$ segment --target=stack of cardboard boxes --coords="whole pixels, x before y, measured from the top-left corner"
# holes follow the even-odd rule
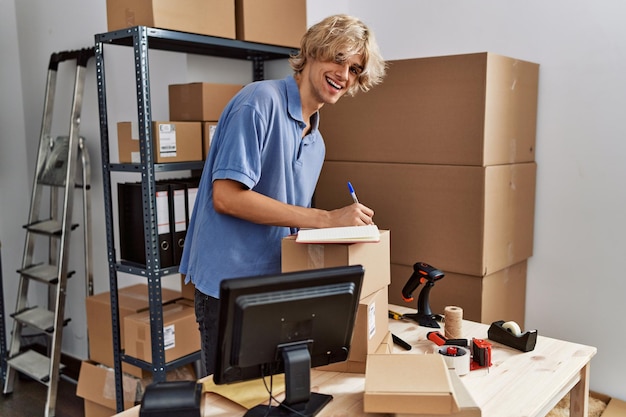
[[[111,303],[110,292],[104,292],[86,298],[87,323],[89,342],[89,359],[82,362],[77,388],[77,396],[84,398],[85,417],[108,417],[115,413],[116,408]],[[150,320],[148,288],[146,284],[137,284],[118,289],[118,298],[121,348],[129,356],[152,363]],[[162,293],[165,361],[169,362],[200,350],[200,341],[194,310],[181,299],[181,292],[163,288]],[[122,361],[124,401],[125,408],[131,407],[140,399],[144,388],[152,379],[152,373]],[[195,375],[190,367],[183,367],[169,373],[168,378],[194,380]]]
[[[487,323],[497,320],[515,320],[523,327],[525,305],[526,260],[532,255],[536,165],[534,161],[539,65],[490,53],[473,54],[390,61],[386,79],[368,93],[344,98],[334,105],[322,108],[321,127],[327,147],[326,160],[316,192],[315,205],[320,208],[332,209],[352,203],[345,184],[351,180],[362,203],[374,209],[376,224],[392,232],[390,303],[406,305],[401,297],[401,289],[413,272],[412,265],[421,260],[445,272],[446,276],[436,284],[429,296],[433,312],[442,312],[447,304],[463,307],[464,318]]]
[[[281,256],[282,272],[286,272],[351,265],[363,265],[365,272],[360,295],[360,300],[355,323],[350,352],[347,361],[318,368],[324,370],[361,373],[365,373],[367,355],[374,353],[389,353],[391,349],[391,336],[388,330],[388,288],[390,281],[390,231],[381,229],[380,241],[375,243],[332,244],[309,244],[296,242],[295,236],[288,236],[282,240]]]
[[[154,163],[183,162],[201,161],[206,159],[213,134],[222,111],[230,100],[243,86],[239,84],[227,84],[195,82],[182,84],[173,84],[168,86],[169,100],[169,121],[152,121],[153,150]],[[140,163],[139,134],[136,130],[137,126],[128,121],[117,123],[119,157],[120,163]]]
[[[189,0],[167,1],[141,0],[107,0],[107,12],[108,30],[113,31],[135,26],[146,26],[240,40],[291,47],[299,47],[299,42],[306,29],[306,0],[265,0],[261,2],[257,0]]]
[[[145,26],[224,38],[298,48],[302,36],[306,31],[306,0],[268,0],[261,2],[254,0],[195,0],[171,1],[136,0],[129,1],[107,0],[107,19],[109,32],[136,26]],[[200,161],[206,158],[212,134],[224,105],[243,86],[237,85],[202,83],[170,85],[169,89],[170,121],[153,121],[152,130],[155,163]],[[119,122],[118,127],[118,144],[120,163],[140,163],[139,136],[136,126],[128,122]]]

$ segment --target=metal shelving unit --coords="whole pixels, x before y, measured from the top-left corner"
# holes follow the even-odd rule
[[[121,361],[152,371],[155,381],[164,381],[167,371],[199,359],[199,352],[169,363],[165,362],[163,334],[163,320],[161,290],[161,277],[177,272],[177,267],[160,268],[158,240],[156,224],[155,172],[201,170],[204,162],[154,164],[152,133],[152,120],[148,55],[150,49],[162,50],[252,61],[253,81],[264,79],[264,62],[268,60],[286,59],[298,50],[290,48],[141,26],[95,35],[95,48],[101,143],[108,265],[109,271],[113,330],[113,342],[116,400],[117,412],[123,411],[123,395]],[[140,151],[141,164],[111,164],[109,156],[109,140],[106,93],[104,45],[114,45],[132,47],[134,51]],[[114,233],[111,179],[111,172],[134,172],[141,175],[146,257],[145,269],[121,264],[117,259],[114,241]],[[121,350],[117,276],[118,271],[143,276],[147,279],[151,325],[152,364],[123,354]]]

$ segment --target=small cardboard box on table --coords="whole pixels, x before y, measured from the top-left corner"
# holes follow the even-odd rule
[[[364,405],[364,411],[368,413],[393,413],[438,414],[447,415],[459,411],[459,406],[455,397],[449,372],[442,356],[437,354],[426,354],[422,355],[414,354],[378,354],[368,356],[365,382]]]
[[[282,240],[281,257],[282,272],[289,272],[314,269],[355,265],[362,265],[365,271],[360,298],[362,299],[382,288],[386,288],[390,283],[390,232],[386,230],[380,230],[380,242],[356,243],[341,243],[313,244],[296,242],[296,236],[288,236]]]

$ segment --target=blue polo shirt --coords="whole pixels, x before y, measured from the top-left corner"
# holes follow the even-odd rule
[[[250,189],[285,203],[306,207],[310,206],[325,156],[325,146],[319,130],[319,112],[312,117],[310,133],[302,139],[302,132],[306,125],[303,121],[301,99],[295,79],[290,76],[282,80],[269,80],[251,83],[243,88],[225,108],[218,123],[203,171],[198,193],[187,232],[180,269],[202,293],[218,298],[220,281],[227,278],[279,273],[281,269],[281,239],[297,230],[284,227],[260,225],[227,215],[217,213],[213,207],[213,180],[228,179],[238,181]]]

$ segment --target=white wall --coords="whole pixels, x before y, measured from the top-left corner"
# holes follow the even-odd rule
[[[385,2],[370,0],[315,0],[308,3],[308,19],[311,24],[330,14],[345,12],[359,16],[374,29],[386,60],[488,51],[541,64],[536,158],[538,167],[534,256],[529,260],[526,327],[538,329],[541,334],[599,347],[592,364],[591,389],[626,400],[626,362],[618,359],[626,338],[616,320],[626,315],[626,307],[622,299],[626,291],[621,260],[626,252],[626,197],[621,182],[626,176],[625,124],[619,122],[626,105],[626,28],[621,21],[626,8],[619,0],[592,2],[573,0],[506,2],[495,0],[450,0],[442,3],[423,0],[396,0]],[[41,117],[46,67],[51,52],[93,45],[93,34],[106,31],[105,3],[68,0],[64,2],[0,0],[0,42],[3,59],[0,64],[0,229],[6,312],[13,311],[23,239],[21,225],[25,220]],[[94,63],[90,63],[81,132],[89,141],[94,181],[93,197],[94,261],[96,292],[108,290],[102,197],[99,137]],[[177,53],[151,53],[151,79],[160,83],[193,81],[249,82],[248,69],[240,63],[197,57],[181,58]],[[134,85],[125,47],[107,47],[105,51],[111,122],[137,116],[132,96]],[[79,357],[86,357],[84,317],[81,322],[82,297],[77,287],[68,301],[74,319],[63,349]],[[164,96],[153,92],[156,117],[167,117]],[[120,285],[133,281],[128,277]]]
[[[626,175],[626,127],[622,121],[626,105],[626,28],[621,18],[626,14],[626,4],[618,1],[591,2],[578,0],[507,2],[496,0],[454,0],[443,2],[420,0],[397,0],[384,3],[373,0],[355,0],[350,2],[350,13],[360,16],[374,28],[386,60],[487,51],[539,63],[540,77],[536,155],[538,166],[534,253],[528,264],[528,275],[526,327],[537,329],[540,334],[599,347],[591,368],[591,389],[626,400],[626,361],[622,360],[621,348],[626,340],[621,320],[626,314],[626,282],[623,278],[626,249],[626,196],[622,182]]]

